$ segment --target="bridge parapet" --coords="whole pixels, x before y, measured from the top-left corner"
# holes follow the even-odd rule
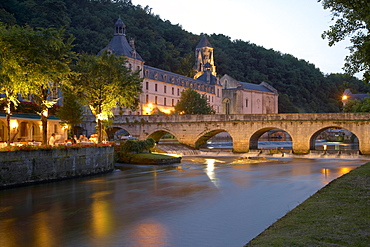
[[[240,114],[226,115],[222,114],[212,115],[146,115],[127,115],[115,116],[114,121],[116,123],[127,123],[131,124],[138,123],[164,123],[197,122],[217,122],[240,121],[325,121],[329,120],[334,121],[354,121],[359,120],[363,121],[370,120],[370,114],[350,113],[298,113],[293,113],[291,114]]]

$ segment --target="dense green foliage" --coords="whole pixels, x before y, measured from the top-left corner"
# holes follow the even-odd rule
[[[344,112],[353,112],[366,113],[370,112],[370,99],[369,97],[361,100],[352,100],[347,102],[343,109]]]
[[[47,123],[48,109],[52,107],[56,102],[55,98],[51,98],[55,85],[62,86],[66,82],[70,72],[69,64],[73,55],[71,51],[73,38],[66,39],[63,29],[45,28],[33,28],[28,26],[22,27],[16,25],[6,27],[0,23],[0,92],[4,95],[1,99],[5,104],[8,138],[7,143],[10,144],[10,132],[9,121],[11,113],[11,107],[17,105],[18,99],[18,95],[25,97],[32,94],[32,101],[40,107],[40,112],[37,112],[41,115],[43,144],[47,144]]]
[[[189,88],[182,92],[181,91],[181,96],[179,101],[175,106],[175,112],[179,114],[188,114],[192,115],[199,114],[205,115],[203,114],[213,114],[216,112],[215,111],[210,105],[205,94],[201,95],[195,90],[191,88]]]
[[[141,153],[145,151],[149,151],[155,147],[155,142],[153,138],[149,138],[146,140],[141,140],[129,139],[123,143],[120,147],[119,151],[122,155],[126,155],[132,153]]]
[[[351,54],[346,57],[345,70],[350,74],[354,74],[360,72],[364,72],[364,79],[366,82],[370,82],[370,44],[369,46],[370,38],[370,3],[368,0],[364,1],[342,0],[318,0],[318,2],[322,2],[324,9],[330,9],[332,13],[332,20],[335,20],[335,24],[331,26],[329,30],[323,33],[323,38],[327,38],[330,46],[345,39],[347,37],[351,37],[350,40],[352,44],[350,48]]]
[[[188,76],[193,76],[194,56],[195,47],[202,37],[183,30],[181,26],[172,24],[168,21],[163,21],[159,16],[152,13],[150,7],[134,6],[130,0],[90,0],[9,0],[0,2],[0,20],[9,24],[18,24],[23,25],[27,23],[32,26],[45,27],[53,26],[58,27],[65,27],[67,34],[71,34],[76,38],[74,44],[74,51],[78,52],[82,51],[95,54],[108,44],[113,34],[113,26],[119,15],[127,26],[127,38],[135,38],[135,45],[138,52],[148,65]],[[341,96],[345,88],[350,88],[353,93],[365,93],[370,91],[369,86],[354,78],[345,76],[341,74],[325,75],[312,64],[288,54],[283,54],[277,51],[269,50],[254,44],[240,40],[232,40],[227,36],[220,34],[211,34],[208,38],[215,50],[215,61],[219,75],[227,74],[242,82],[260,83],[264,81],[276,88],[280,95],[279,112],[341,112]]]

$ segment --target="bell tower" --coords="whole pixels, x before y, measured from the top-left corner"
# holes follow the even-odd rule
[[[195,73],[194,79],[196,79],[202,75],[207,71],[205,70],[210,70],[212,75],[216,77],[216,67],[214,64],[214,54],[213,49],[214,49],[206,37],[207,36],[203,36],[196,48],[195,55],[195,69],[196,75]]]
[[[119,35],[126,36],[125,32],[126,30],[125,31],[126,26],[123,21],[119,18],[116,22],[114,26],[114,35]]]

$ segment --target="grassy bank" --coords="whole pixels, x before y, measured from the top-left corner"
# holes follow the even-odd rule
[[[245,246],[370,246],[370,163],[366,164],[335,180],[330,183],[282,218],[276,222],[250,242]]]

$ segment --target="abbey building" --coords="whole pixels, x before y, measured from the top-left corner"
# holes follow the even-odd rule
[[[256,84],[240,82],[227,75],[220,78],[217,75],[216,67],[214,61],[214,49],[206,37],[204,35],[196,47],[195,54],[195,77],[191,78],[149,66],[145,65],[145,61],[139,54],[135,47],[134,40],[128,41],[126,37],[126,26],[123,21],[119,18],[115,24],[113,37],[110,42],[99,54],[106,50],[113,54],[126,57],[128,65],[132,70],[141,71],[140,74],[143,78],[142,93],[140,96],[140,104],[138,110],[133,112],[127,109],[121,110],[120,114],[129,115],[149,115],[158,110],[168,114],[174,110],[174,107],[180,99],[181,92],[190,87],[202,94],[206,95],[207,99],[217,114],[251,114],[278,113],[278,94],[276,89],[266,83]]]

